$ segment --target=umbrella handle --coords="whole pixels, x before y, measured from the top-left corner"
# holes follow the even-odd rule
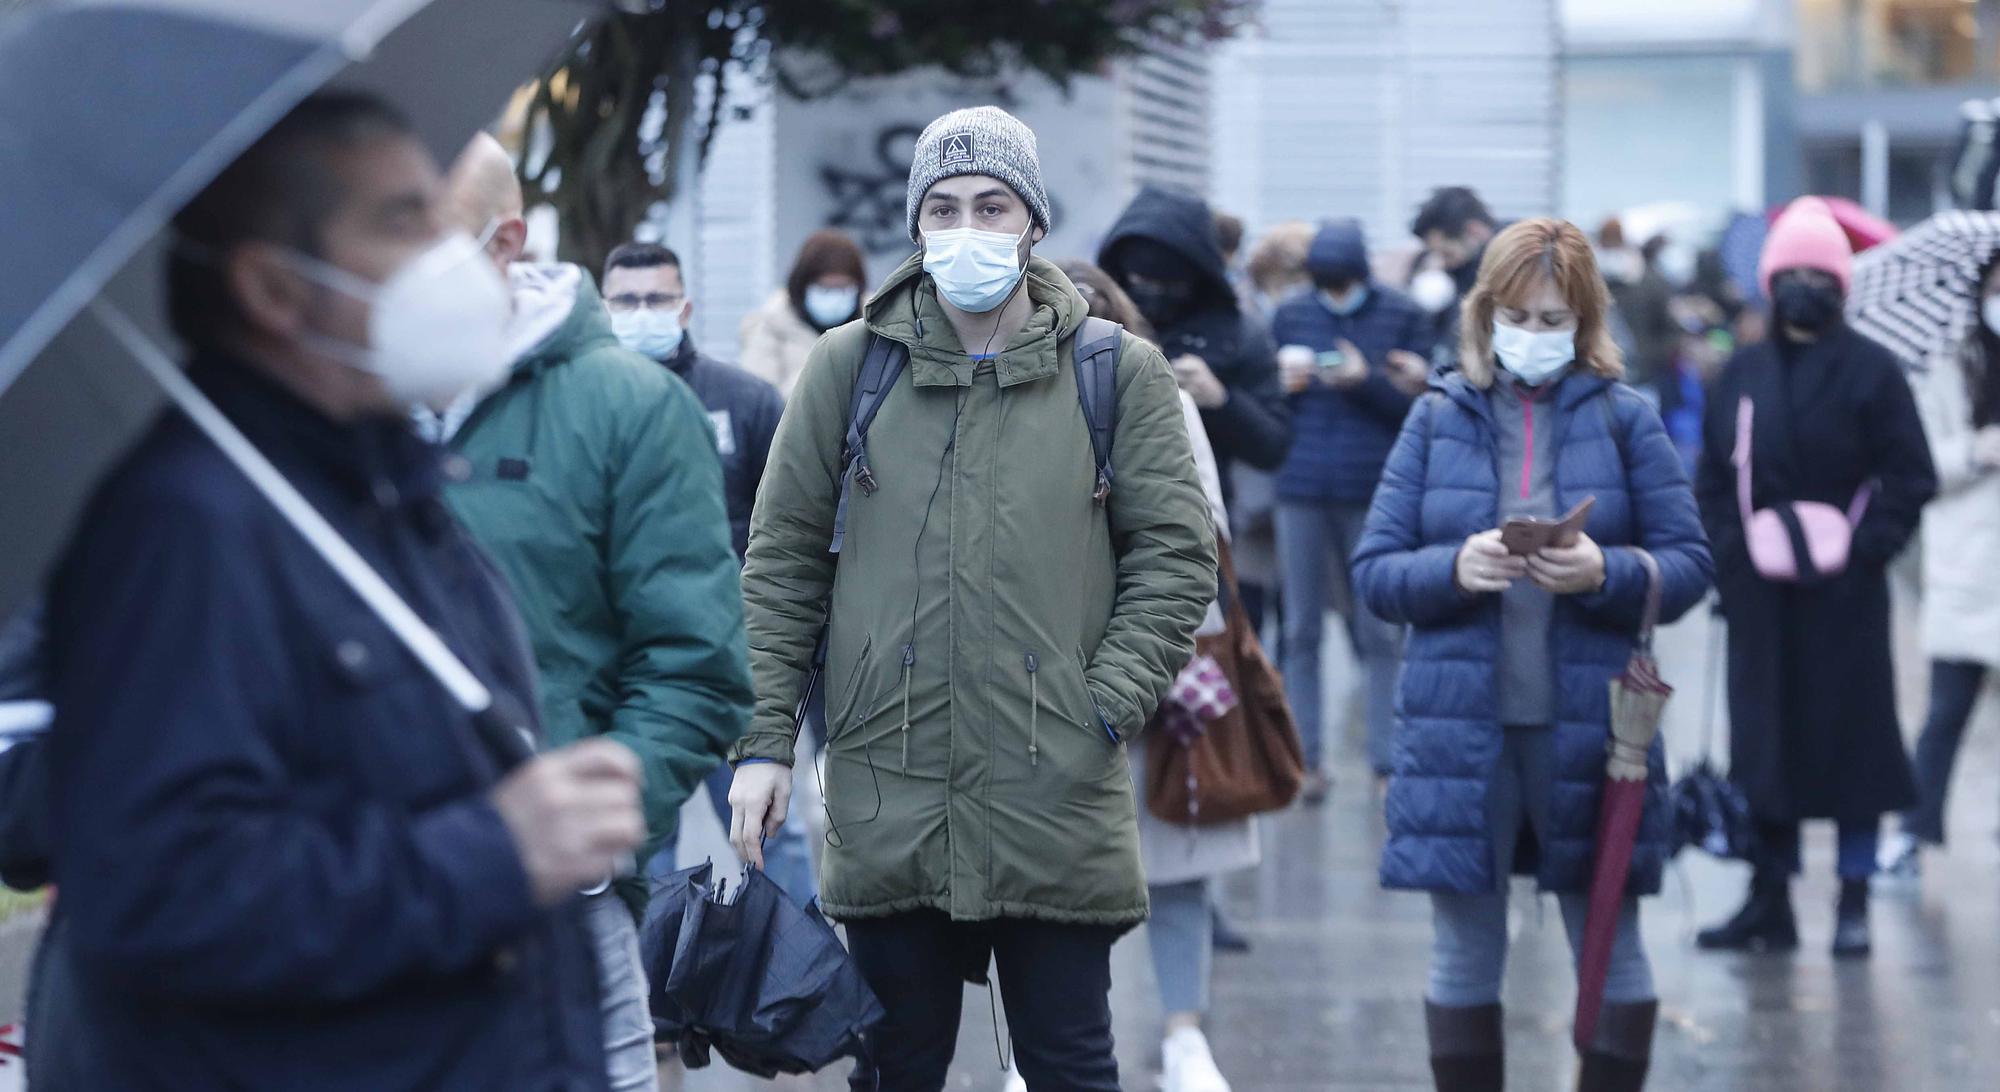
[[[1646,597],[1638,639],[1638,650],[1650,655],[1653,651],[1654,637],[1662,607],[1663,593],[1663,579],[1657,559],[1648,551],[1639,547],[1631,547],[1647,574],[1648,582]]]
[[[169,398],[278,511],[465,711],[483,714],[493,706],[493,695],[438,636],[241,432],[193,384],[171,358],[126,315],[101,298],[89,305],[94,316],[163,390]]]

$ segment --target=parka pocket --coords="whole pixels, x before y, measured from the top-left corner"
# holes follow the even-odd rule
[[[828,718],[827,729],[829,741],[848,724],[861,700],[859,692],[862,674],[868,665],[874,639],[869,635],[864,642],[852,665],[847,672],[844,685],[838,694],[827,692],[825,707]]]

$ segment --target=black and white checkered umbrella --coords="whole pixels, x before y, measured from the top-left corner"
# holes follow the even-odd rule
[[[1911,371],[1925,371],[1933,360],[1954,353],[1978,317],[1980,271],[2000,250],[2000,213],[1956,210],[1940,213],[1894,239],[1856,258],[1846,309],[1850,325],[1891,349]]]

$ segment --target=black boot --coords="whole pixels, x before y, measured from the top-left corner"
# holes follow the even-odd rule
[[[1619,1004],[1607,1003],[1602,1006],[1590,1049],[1583,1054],[1578,1092],[1640,1092],[1646,1079],[1658,1007],[1657,1001]]]
[[[1437,1092],[1500,1092],[1504,1087],[1504,1041],[1501,1006],[1496,1004],[1465,1007],[1443,1006],[1426,1001],[1426,1019],[1433,1075]]]
[[[1697,936],[1698,947],[1709,950],[1740,950],[1762,952],[1789,951],[1797,947],[1797,930],[1789,894],[1789,876],[1784,869],[1760,866],[1753,875],[1748,896],[1742,908],[1729,921],[1701,932]]]
[[[1837,907],[1837,914],[1831,953],[1837,957],[1864,957],[1870,953],[1872,945],[1868,911],[1870,891],[1869,880],[1842,880]]]

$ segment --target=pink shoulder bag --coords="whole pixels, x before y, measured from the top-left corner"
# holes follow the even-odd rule
[[[1787,583],[1839,575],[1847,568],[1853,533],[1865,514],[1872,495],[1872,486],[1865,484],[1857,490],[1846,512],[1819,501],[1792,501],[1762,510],[1752,510],[1752,431],[1754,410],[1752,400],[1746,395],[1739,400],[1735,456],[1739,508],[1749,556],[1757,572],[1767,580]]]

